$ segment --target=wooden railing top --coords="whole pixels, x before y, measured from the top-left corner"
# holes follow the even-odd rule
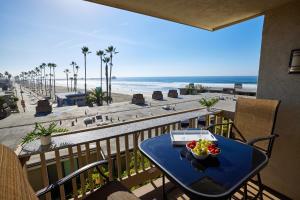
[[[88,130],[77,131],[66,134],[54,136],[53,135],[51,144],[48,146],[41,146],[39,139],[24,145],[20,148],[16,152],[19,158],[26,157],[44,152],[47,152],[82,144],[96,141],[123,135],[134,132],[145,130],[152,128],[174,123],[210,114],[215,114],[222,111],[221,110],[217,110],[213,112],[209,112],[205,109],[194,109],[192,110],[187,110],[178,112],[174,112],[166,115],[154,116],[137,120],[126,122],[100,127],[95,128]]]

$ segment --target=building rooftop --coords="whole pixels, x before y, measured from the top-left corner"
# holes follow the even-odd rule
[[[69,92],[67,93],[56,93],[56,95],[58,98],[65,99],[71,97],[78,97],[85,96],[85,94],[83,93],[79,93]]]

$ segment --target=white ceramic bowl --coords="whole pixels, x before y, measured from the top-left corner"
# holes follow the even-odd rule
[[[195,159],[196,158],[198,160],[202,160],[206,159],[209,155],[209,153],[205,155],[200,155],[202,156],[196,155],[192,150],[191,152]]]
[[[188,142],[186,145],[186,149],[190,152],[192,152],[192,150],[189,146],[188,148]]]

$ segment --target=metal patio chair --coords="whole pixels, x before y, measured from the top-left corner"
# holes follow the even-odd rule
[[[259,149],[266,153],[269,159],[271,156],[272,150],[275,139],[278,135],[274,133],[275,124],[278,110],[280,102],[279,100],[259,99],[242,98],[238,98],[236,105],[236,109],[234,118],[233,122],[227,123],[214,124],[206,128],[213,132],[213,128],[216,126],[226,125],[231,124],[232,129],[230,132],[230,137],[236,140],[246,143]],[[259,185],[259,191],[257,195],[262,198],[263,186],[260,175],[258,172],[257,177],[257,181]],[[246,199],[247,197],[247,184],[244,188]]]
[[[78,176],[89,169],[96,168],[100,174],[105,180],[105,185],[88,195],[85,199],[91,200],[95,199],[100,200],[136,200],[140,199],[135,196],[124,186],[118,181],[109,181],[108,177],[102,173],[98,166],[108,163],[104,160],[98,161],[87,165],[77,170],[63,178],[45,188],[40,190],[36,193],[35,193],[23,171],[21,164],[17,156],[12,150],[5,146],[0,144],[0,199],[11,200],[36,200],[40,197]]]

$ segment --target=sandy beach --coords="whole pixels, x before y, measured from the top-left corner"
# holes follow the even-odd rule
[[[159,101],[153,100],[147,96],[145,97],[146,103],[144,106],[135,105],[130,103],[131,95],[115,94],[113,96],[115,102],[109,105],[89,107],[88,106],[80,107],[75,106],[57,107],[55,103],[53,105],[53,109],[52,113],[45,116],[36,117],[34,116],[35,112],[36,103],[39,97],[34,96],[34,94],[28,90],[24,90],[23,96],[26,104],[26,111],[10,115],[10,116],[0,121],[0,142],[4,143],[14,149],[20,142],[22,137],[24,137],[28,132],[32,131],[36,122],[46,125],[53,121],[57,122],[62,127],[66,128],[70,131],[95,127],[100,126],[97,122],[86,126],[83,121],[86,117],[94,117],[97,115],[107,116],[109,120],[108,124],[118,123],[136,119],[164,114],[191,109],[200,108],[199,100],[202,98],[220,97],[220,95],[224,97],[215,107],[221,109],[226,107],[228,109],[234,109],[235,103],[233,95],[229,95],[214,93],[205,93],[197,95],[189,95],[179,96],[179,98],[169,98],[165,96],[163,101]],[[175,107],[175,110],[165,110],[161,108],[165,105],[171,105]],[[67,91],[65,87],[58,87],[56,91],[65,92]],[[19,88],[16,93],[20,94]],[[19,108],[21,108],[20,101],[19,103]]]
[[[130,101],[132,96],[127,94],[116,93],[112,93],[113,102],[115,103],[122,102],[126,102]],[[64,93],[68,92],[68,91],[67,87],[63,86],[56,86],[56,93]],[[78,91],[84,92],[84,89],[79,88]]]

